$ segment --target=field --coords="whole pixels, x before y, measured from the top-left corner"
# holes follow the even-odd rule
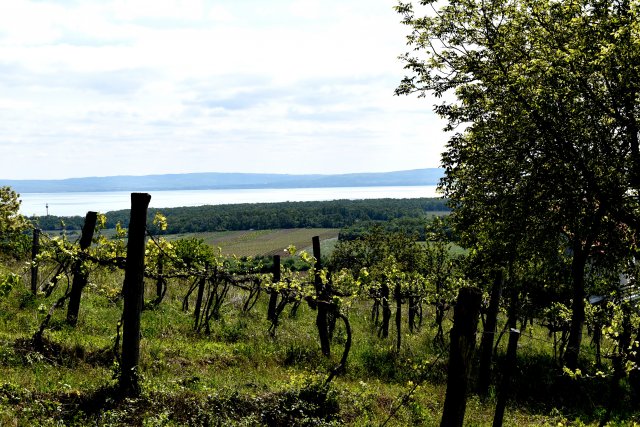
[[[438,357],[440,351],[431,345],[433,331],[427,327],[415,334],[406,334],[401,352],[397,354],[392,350],[393,338],[379,340],[367,319],[369,309],[366,303],[358,303],[351,311],[355,340],[346,374],[336,379],[328,389],[322,386],[328,371],[336,364],[344,342],[344,329],[336,330],[332,359],[325,359],[319,351],[314,324],[314,313],[304,304],[295,317],[286,316],[275,337],[269,337],[264,298],[251,312],[242,312],[243,293],[237,292],[230,295],[221,319],[215,322],[210,335],[195,334],[192,329],[193,315],[180,309],[187,283],[173,282],[166,299],[157,309],[143,311],[141,364],[143,392],[140,398],[119,400],[112,393],[114,367],[111,351],[123,303],[112,296],[122,277],[114,273],[97,274],[84,298],[78,328],[72,328],[64,323],[62,312],[55,316],[43,350],[36,352],[28,340],[54,300],[34,299],[23,289],[14,289],[7,298],[0,300],[0,320],[3,325],[0,336],[0,425],[285,425],[381,425],[398,406],[388,425],[437,425],[443,404],[446,357]],[[506,425],[555,425],[564,419],[560,414],[530,413],[515,404],[507,416]],[[487,425],[491,421],[493,402],[471,398],[468,419],[477,425]],[[404,406],[400,404],[414,382],[426,379]]]
[[[403,326],[401,351],[395,351],[395,331],[386,339],[378,337],[370,316],[370,301],[357,299],[347,310],[354,335],[346,372],[325,385],[328,372],[337,364],[345,342],[345,328],[339,323],[333,338],[331,358],[324,358],[319,348],[314,313],[304,302],[294,315],[287,309],[275,336],[270,336],[266,312],[267,295],[263,295],[252,309],[244,312],[245,290],[231,289],[218,319],[212,321],[210,334],[194,332],[192,308],[183,311],[183,299],[191,283],[184,280],[172,280],[164,301],[157,307],[149,306],[142,314],[141,376],[142,394],[136,398],[120,399],[115,388],[118,365],[113,352],[123,302],[118,296],[123,277],[120,270],[98,269],[91,272],[91,281],[83,297],[78,326],[73,328],[64,321],[64,308],[55,311],[42,348],[35,348],[31,338],[61,291],[48,298],[31,296],[25,285],[13,287],[0,303],[0,425],[140,425],[149,426],[216,425],[235,426],[284,425],[303,426],[330,425],[377,426],[439,425],[446,386],[447,349],[434,345],[433,311],[427,307],[422,328],[411,333]],[[577,383],[558,375],[545,329],[535,325],[521,340],[516,385],[505,419],[506,426],[532,426],[597,425],[607,393],[603,384]],[[490,426],[495,402],[494,390],[487,400],[470,395],[465,425]],[[615,425],[630,425],[638,416],[623,411]],[[147,284],[147,301],[153,300],[153,282]],[[20,266],[2,267],[1,274],[20,270]],[[505,344],[503,339],[498,358],[503,357]],[[452,322],[447,318],[445,328],[449,330]]]
[[[352,335],[347,334],[346,322],[339,318],[331,340],[331,353],[327,358],[320,349],[316,317],[318,310],[314,297],[302,297],[299,307],[289,301],[276,324],[267,319],[268,293],[273,290],[263,284],[264,276],[254,276],[244,283],[237,271],[234,278],[219,282],[191,274],[169,278],[162,302],[155,302],[158,282],[151,275],[145,281],[145,309],[142,314],[139,374],[141,394],[123,398],[119,391],[123,271],[108,264],[92,263],[88,268],[89,282],[84,291],[76,327],[66,320],[66,306],[56,307],[72,277],[60,275],[61,282],[51,296],[29,292],[29,268],[6,261],[0,264],[0,279],[16,274],[21,280],[0,283],[0,425],[119,425],[166,426],[192,425],[267,426],[371,426],[439,426],[447,388],[449,345],[436,340],[436,300],[425,293],[423,315],[413,330],[409,330],[408,298],[396,297],[388,310],[394,324],[386,338],[382,333],[381,320],[372,316],[372,295],[364,291],[340,296],[335,306],[348,318]],[[539,426],[597,425],[607,410],[610,381],[595,374],[594,349],[586,338],[582,345],[584,375],[574,377],[564,374],[555,353],[553,338],[539,319],[522,331],[504,426]],[[323,243],[322,253],[327,256],[337,241],[338,229],[289,229],[164,235],[169,240],[192,237],[221,248],[223,253],[244,256],[281,254],[290,243],[311,253],[311,237],[318,235]],[[496,363],[488,396],[480,397],[472,392],[478,373],[473,371],[464,425],[481,426],[492,425],[506,349],[506,337],[496,344]],[[207,281],[207,308],[218,296],[221,304],[215,316],[207,317],[206,328],[197,327],[195,285]],[[640,419],[627,385],[627,391],[611,416],[610,426],[634,426]],[[313,278],[296,270],[281,285],[291,280],[313,291]],[[344,370],[332,376],[348,343],[352,344]],[[448,310],[442,326],[447,333],[452,327],[452,309]],[[41,269],[43,276],[51,275],[58,265],[52,261]],[[36,339],[37,331],[52,314],[41,341]],[[448,253],[462,253],[462,248],[448,245]],[[498,332],[505,324],[504,312],[499,317]],[[232,284],[222,292],[220,283]],[[253,303],[254,289],[261,289]]]
[[[300,229],[256,230],[186,233],[162,235],[168,240],[191,238],[202,239],[206,243],[215,248],[219,247],[224,255],[237,255],[238,257],[263,255],[264,256],[275,255],[288,256],[284,249],[293,244],[299,250],[311,251],[311,241],[313,236],[320,236],[322,254],[329,255],[337,242],[340,229],[332,228],[302,228]],[[78,238],[80,233],[77,229],[67,232],[68,239],[73,240]],[[102,230],[103,235],[110,236],[115,235],[115,229]],[[59,235],[60,231],[48,232],[51,236]]]
[[[165,236],[168,240],[174,240],[180,238],[197,238],[214,247],[220,247],[224,255],[250,256],[263,255],[286,255],[285,248],[293,244],[298,250],[305,250],[311,253],[311,241],[313,236],[319,236],[322,243],[322,254],[329,254],[338,239],[339,229],[324,229],[306,228],[304,229],[260,230],[212,232],[176,234]]]

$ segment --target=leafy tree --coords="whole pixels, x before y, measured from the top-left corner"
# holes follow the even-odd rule
[[[412,31],[407,40],[417,54],[402,57],[411,75],[404,78],[396,93],[433,93],[451,100],[436,106],[436,112],[448,121],[447,129],[465,128],[451,139],[443,158],[446,174],[443,186],[460,224],[469,233],[486,233],[488,239],[475,239],[475,243],[506,244],[513,257],[525,241],[554,241],[565,245],[571,253],[572,310],[571,331],[566,356],[567,366],[576,368],[584,321],[585,269],[596,245],[618,249],[625,236],[619,225],[623,223],[638,231],[635,215],[640,172],[640,157],[638,145],[638,95],[640,91],[638,19],[639,10],[635,2],[592,0],[551,1],[545,0],[452,0],[444,3],[433,0],[421,0],[418,5],[425,8],[423,16],[416,16],[413,4],[401,3],[396,7]],[[513,233],[517,224],[510,216],[522,222],[521,232]],[[625,255],[612,250],[609,257]]]
[[[19,255],[25,253],[25,249],[29,244],[28,236],[24,236],[24,232],[31,226],[26,218],[19,213],[20,204],[19,195],[8,186],[0,187],[0,252],[15,255]]]

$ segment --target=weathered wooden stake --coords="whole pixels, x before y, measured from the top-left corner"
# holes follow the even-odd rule
[[[37,256],[39,252],[39,245],[40,229],[34,228],[33,232],[32,245],[32,254],[31,258],[32,262],[31,271],[31,291],[33,295],[37,294],[38,282],[38,267],[35,262]]]
[[[408,298],[408,326],[410,333],[414,333],[415,323],[415,319],[417,312],[417,299],[414,295],[409,295]]]
[[[382,321],[378,332],[378,336],[383,338],[387,338],[389,333],[389,327],[391,315],[390,302],[390,290],[388,284],[385,279],[381,286],[381,295],[382,317]]]
[[[493,427],[502,427],[503,419],[507,401],[508,400],[511,377],[513,371],[515,367],[516,361],[517,344],[520,334],[520,330],[511,327],[509,338],[506,358],[501,385],[498,395],[498,399],[496,405],[493,422]]]
[[[480,348],[480,358],[477,391],[482,396],[486,396],[489,390],[491,374],[494,337],[496,333],[497,322],[497,318],[504,279],[502,269],[496,271],[491,289],[489,305],[486,320],[483,331]]]
[[[206,282],[207,278],[203,276],[200,279],[198,286],[198,290],[195,309],[194,311],[195,319],[194,330],[198,330],[200,320],[201,310],[203,299]]]
[[[123,314],[123,328],[121,370],[119,385],[124,395],[137,395],[141,392],[138,380],[138,367],[140,355],[140,319],[143,306],[144,288],[144,264],[146,223],[147,211],[151,196],[146,193],[131,193],[131,208],[128,238],[126,264],[123,288],[124,303]]]
[[[88,273],[82,269],[82,259],[75,261],[73,268],[73,279],[67,313],[67,324],[75,326],[77,323],[82,292],[88,281]],[[97,220],[97,212],[89,211],[86,215],[79,244],[82,252],[86,251],[91,244]]]
[[[273,321],[276,317],[277,300],[278,296],[278,291],[272,288],[271,290],[269,302],[268,307],[267,320]],[[280,255],[273,255],[273,283],[276,284],[281,281],[281,260]]]
[[[401,336],[402,330],[401,332],[402,314],[402,307],[401,288],[400,283],[396,283],[394,290],[394,296],[396,300],[396,315],[395,319],[396,325],[396,333],[397,337],[396,344],[396,352],[399,353],[401,348]]]
[[[158,259],[157,269],[157,273],[158,277],[156,283],[156,304],[159,304],[163,298],[165,290],[165,280],[163,276],[164,260],[164,256],[161,254],[159,254]]]
[[[460,289],[454,311],[454,324],[450,333],[450,352],[448,368],[447,388],[442,419],[441,420],[441,427],[462,427],[465,413],[468,382],[476,340],[476,333],[482,294],[478,288],[465,287]]]
[[[317,312],[316,323],[319,333],[319,337],[321,346],[321,350],[324,356],[329,357],[330,355],[330,344],[328,322],[328,294],[326,285],[322,283],[321,270],[321,253],[319,236],[312,237],[313,254],[316,260],[315,265],[315,272],[314,283],[316,292],[317,304]]]

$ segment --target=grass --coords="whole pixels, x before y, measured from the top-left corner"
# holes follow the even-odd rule
[[[299,249],[307,248],[311,253],[311,240],[313,236],[319,236],[323,246],[323,254],[328,254],[337,240],[339,229],[320,229],[310,228],[306,229],[255,230],[239,231],[211,232],[182,234],[177,234],[165,236],[168,240],[193,237],[202,239],[208,244],[214,247],[220,247],[224,255],[250,256],[265,255],[286,255],[285,248],[292,244]]]
[[[382,425],[398,407],[387,426],[439,425],[446,387],[447,353],[432,344],[435,332],[431,327],[432,311],[426,310],[423,329],[412,334],[407,332],[405,319],[402,349],[396,354],[393,327],[389,339],[379,339],[369,319],[370,302],[357,300],[348,312],[354,341],[346,373],[336,378],[329,387],[322,386],[328,372],[338,362],[345,336],[343,326],[339,324],[334,336],[332,357],[328,360],[321,355],[315,325],[315,313],[304,303],[293,318],[286,309],[275,338],[269,337],[265,294],[251,312],[242,312],[244,290],[233,290],[223,307],[221,319],[213,322],[210,336],[193,332],[193,313],[180,310],[189,281],[172,280],[166,298],[158,307],[143,311],[141,352],[142,396],[132,399],[120,399],[114,391],[114,361],[111,352],[123,303],[110,292],[122,285],[122,272],[97,270],[90,274],[91,285],[86,288],[82,301],[78,325],[74,329],[64,322],[65,310],[57,310],[46,336],[48,350],[37,352],[28,342],[57,296],[31,298],[24,284],[0,299],[0,425],[143,425],[148,426],[199,425]],[[553,362],[544,329],[537,326],[525,332],[521,340],[516,383],[505,421],[505,426],[562,425],[597,425],[607,393],[607,384],[586,379],[570,382]],[[464,425],[491,426],[495,396],[484,401],[471,393]],[[629,425],[640,420],[640,415],[624,402],[613,425]],[[403,406],[399,403],[415,382],[425,380]],[[1,271],[19,271],[19,266],[2,266]],[[147,300],[153,299],[153,285],[149,282]],[[446,331],[452,326],[447,319]]]
[[[208,232],[174,234],[162,235],[169,240],[174,240],[184,238],[197,238],[214,247],[220,247],[224,255],[251,256],[269,256],[278,254],[282,256],[288,256],[284,249],[292,244],[299,250],[305,250],[312,253],[311,242],[313,236],[319,236],[321,241],[321,250],[324,255],[329,255],[337,242],[340,229],[330,228],[300,228],[298,229],[255,230]],[[79,237],[79,231],[73,230],[66,233],[68,238],[73,241]],[[115,230],[110,229],[101,231],[107,237],[115,235]],[[61,232],[51,232],[50,236],[56,236]]]

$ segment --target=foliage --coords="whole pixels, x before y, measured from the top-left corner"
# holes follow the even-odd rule
[[[447,369],[443,358],[425,373],[421,366],[436,359],[442,351],[430,343],[436,331],[428,323],[420,330],[402,332],[405,344],[399,353],[387,341],[376,337],[369,320],[370,304],[366,292],[344,299],[341,308],[348,312],[354,328],[354,349],[345,373],[328,387],[323,380],[333,361],[324,359],[318,348],[314,318],[316,313],[306,304],[301,305],[295,318],[281,316],[277,337],[267,334],[266,299],[264,293],[252,311],[244,312],[241,308],[250,290],[232,287],[220,320],[212,322],[210,335],[193,333],[192,313],[182,311],[181,302],[191,283],[179,277],[169,278],[167,296],[161,304],[143,313],[142,348],[143,395],[135,399],[120,399],[112,386],[111,369],[114,336],[121,313],[121,303],[101,291],[107,288],[118,288],[122,278],[118,270],[95,263],[90,266],[91,283],[83,300],[83,314],[76,329],[71,329],[55,314],[43,350],[33,347],[24,331],[33,331],[44,314],[38,307],[47,306],[64,292],[58,288],[48,299],[39,294],[35,304],[20,309],[19,301],[24,293],[23,286],[14,286],[7,297],[0,300],[0,335],[0,373],[3,379],[0,388],[0,423],[46,424],[54,416],[67,425],[83,425],[95,423],[165,425],[257,425],[286,423],[294,425],[379,425],[388,417],[390,408],[396,407],[413,382],[426,378],[406,406],[399,409],[391,425],[428,424],[438,423]],[[540,348],[540,360],[524,355],[522,376],[536,371],[525,379],[522,388],[542,387],[546,392],[520,396],[508,419],[508,425],[539,425],[559,419],[574,419],[581,410],[578,402],[600,401],[587,381],[583,383],[590,399],[561,400],[566,409],[552,417],[546,399],[557,398],[558,376],[544,358],[549,349]],[[398,258],[386,256],[376,268],[409,289],[417,276],[408,273],[409,266],[423,268],[422,248],[409,245],[410,240],[390,237],[388,256],[398,249]],[[262,285],[307,298],[315,295],[309,282],[315,274],[301,274],[283,269],[281,282],[277,284],[264,275]],[[337,271],[326,271],[323,277],[331,276],[337,288],[356,293],[367,280],[364,272],[352,280]],[[200,274],[198,270],[211,255],[199,241],[186,242],[184,252],[193,260],[191,274]],[[485,425],[492,415],[492,402],[473,404],[469,411],[469,423]],[[434,263],[446,251],[434,243]],[[343,331],[339,326],[334,333],[334,343],[342,343]],[[222,261],[221,268],[237,268],[236,260]],[[370,238],[384,247],[384,235]],[[174,257],[173,242],[163,255]],[[151,250],[147,255],[151,266],[156,255]],[[152,297],[153,289],[147,287],[147,298]],[[307,262],[313,264],[313,257],[303,255]],[[186,270],[177,264],[174,272]],[[594,418],[583,414],[586,423]],[[69,250],[64,243],[57,250]],[[523,346],[535,342],[523,339]],[[550,383],[538,384],[539,377]],[[166,273],[171,274],[173,267],[167,267]]]
[[[637,218],[640,163],[638,108],[640,81],[637,66],[640,53],[639,9],[633,1],[608,2],[587,0],[566,2],[541,0],[504,2],[500,1],[455,0],[442,2],[420,1],[420,17],[411,3],[401,3],[396,7],[411,31],[407,41],[415,51],[402,57],[411,75],[404,78],[396,93],[445,96],[447,101],[437,106],[435,111],[447,121],[447,130],[461,129],[450,140],[442,159],[447,173],[442,185],[453,209],[453,221],[464,242],[483,252],[495,268],[507,268],[516,273],[530,270],[529,259],[537,259],[532,265],[553,264],[559,250],[570,254],[571,312],[571,327],[566,362],[576,369],[585,315],[584,299],[589,291],[585,276],[588,263],[598,252],[610,269],[635,255],[629,250],[639,231]],[[521,283],[526,273],[509,282]]]
[[[19,195],[8,186],[0,187],[0,253],[21,257],[25,254],[29,247],[30,238],[23,233],[30,228],[29,223],[26,218],[19,213],[20,202]]]
[[[152,228],[153,233],[166,234],[232,230],[257,230],[303,228],[340,228],[354,224],[360,221],[383,221],[405,217],[422,218],[433,212],[444,212],[449,211],[443,199],[429,198],[420,199],[386,199],[264,203],[171,208],[162,209],[162,213],[166,216],[167,228],[163,230]],[[60,219],[64,220],[66,229],[81,229],[83,217],[60,217],[50,216],[33,218],[43,230],[61,230]],[[129,210],[107,212],[108,219],[105,228],[114,228],[118,222],[127,227],[129,218]],[[151,223],[158,209],[148,209],[148,223]]]
[[[9,294],[14,287],[19,287],[22,283],[21,276],[11,272],[5,275],[0,276],[0,298],[5,296]]]
[[[273,271],[259,260],[224,256],[197,238],[168,241],[156,236],[148,238],[146,254],[146,281],[163,282],[163,300],[147,285],[146,298],[157,297],[143,314],[141,360],[144,393],[136,399],[119,399],[111,380],[122,306],[119,296],[126,230],[109,239],[98,229],[91,248],[83,253],[64,234],[46,241],[36,263],[63,283],[70,273],[50,268],[77,263],[90,276],[77,329],[69,327],[53,309],[67,291],[54,285],[50,295],[26,293],[19,281],[12,285],[8,295],[0,301],[0,373],[6,386],[0,386],[0,423],[26,422],[37,425],[59,413],[64,424],[102,423],[164,425],[208,425],[215,423],[234,425],[286,424],[297,425],[379,425],[393,407],[397,425],[438,422],[446,371],[446,345],[434,345],[433,340],[450,322],[444,315],[439,326],[428,322],[411,330],[396,328],[397,347],[377,335],[370,317],[372,300],[387,298],[388,319],[395,308],[398,322],[406,322],[402,305],[413,307],[424,301],[426,314],[438,316],[438,312],[452,301],[458,286],[463,284],[461,260],[450,254],[444,226],[435,221],[428,227],[429,244],[417,244],[411,236],[375,229],[359,239],[340,242],[324,270],[316,271],[316,259],[292,246],[286,249],[308,267],[302,273],[281,265],[280,280],[275,282]],[[519,373],[518,402],[509,416],[511,425],[540,425],[553,420],[580,417],[588,422],[596,418],[592,405],[602,405],[606,381],[592,368],[583,369],[578,380],[585,393],[572,393],[570,398],[559,396],[554,390],[568,391],[551,362],[549,341],[520,357],[524,369]],[[334,382],[325,379],[328,371],[335,372],[335,357],[325,357],[318,348],[315,318],[321,303],[328,304],[340,315],[348,315],[353,329],[353,348],[345,368]],[[624,330],[625,311],[614,311],[602,342],[617,343],[616,331]],[[483,425],[489,420],[493,405],[473,401],[469,423]],[[194,327],[194,291],[200,283],[206,284],[201,312],[205,328]],[[279,312],[276,320],[266,320],[267,300],[277,292],[279,308],[291,307],[291,317]],[[333,332],[333,345],[347,345],[346,324],[337,323]],[[44,338],[38,342],[24,335],[36,329],[43,318],[50,322]],[[316,276],[332,290],[326,302],[314,287]],[[536,276],[538,270],[519,267],[518,277]],[[542,342],[539,326],[535,328],[537,341],[521,339],[521,346]],[[614,415],[626,418],[629,405],[625,400]],[[592,282],[607,281],[594,266]],[[564,408],[555,417],[546,416],[553,406]],[[531,393],[535,385],[545,393]],[[99,226],[108,221],[99,216]],[[610,372],[606,363],[600,372]],[[22,304],[28,294],[30,304]]]
[[[422,216],[418,217],[405,217],[382,221],[359,221],[340,230],[339,240],[354,240],[360,238],[377,227],[382,227],[388,233],[400,233],[412,236],[417,240],[422,241],[429,240],[428,231],[431,223],[438,222],[433,218],[447,218],[447,213],[442,213],[442,217],[438,213],[434,213],[433,216],[427,217]],[[446,226],[445,233],[449,242],[455,240],[450,226]]]

